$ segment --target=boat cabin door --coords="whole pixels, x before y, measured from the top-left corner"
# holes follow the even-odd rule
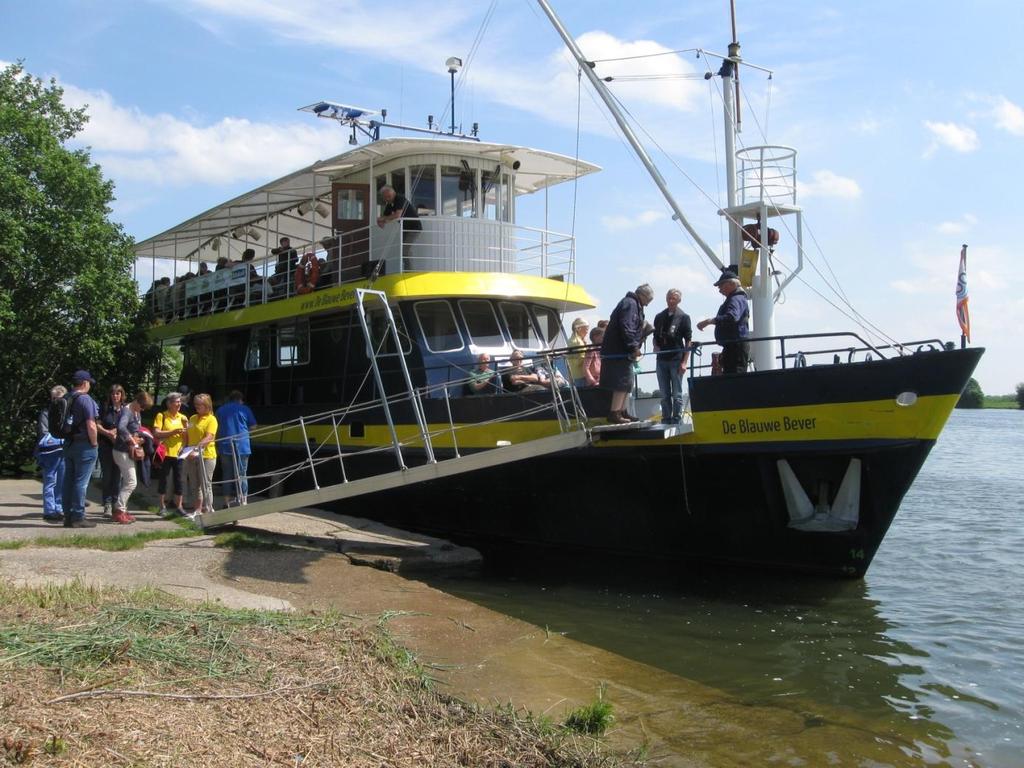
[[[342,281],[357,279],[368,274],[370,243],[369,235],[370,213],[373,208],[368,184],[345,183],[334,183],[332,193],[332,207],[333,225],[339,241],[339,250],[341,277]]]

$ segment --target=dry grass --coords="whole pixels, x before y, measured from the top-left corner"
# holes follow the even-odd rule
[[[572,766],[621,764],[592,739],[568,733],[510,709],[480,710],[434,691],[424,670],[379,626],[337,615],[295,615],[223,609],[218,606],[186,604],[155,591],[129,592],[91,589],[80,585],[23,590],[0,583],[0,765],[155,766],[496,766]]]

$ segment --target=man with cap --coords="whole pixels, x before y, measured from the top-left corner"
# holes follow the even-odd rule
[[[588,333],[589,325],[583,318],[578,317],[571,323],[572,334],[567,345],[571,351],[567,353],[566,358],[570,373],[577,386],[586,386],[584,371],[585,348],[589,345]]]
[[[736,273],[732,268],[723,270],[721,277],[713,284],[719,289],[719,293],[726,297],[716,316],[700,321],[697,325],[698,330],[703,330],[709,325],[715,325],[715,339],[722,347],[720,362],[724,373],[746,373],[750,359],[749,344],[746,340],[749,336],[749,302]]]
[[[93,528],[97,523],[85,519],[86,493],[98,455],[98,432],[96,424],[98,417],[98,405],[88,393],[95,381],[87,370],[77,370],[72,377],[73,388],[69,411],[71,425],[71,436],[66,439],[63,446],[65,469],[62,497],[64,520],[63,526],[71,528]]]

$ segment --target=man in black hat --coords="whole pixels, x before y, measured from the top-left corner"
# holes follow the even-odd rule
[[[715,325],[715,339],[722,347],[720,362],[724,373],[746,373],[750,358],[749,344],[746,340],[749,336],[749,301],[741,286],[737,274],[731,268],[723,270],[722,275],[714,284],[722,295],[726,297],[716,316],[700,321],[697,325],[698,330],[703,330],[709,325]]]
[[[98,405],[88,393],[95,381],[87,370],[77,370],[72,377],[73,388],[69,411],[71,434],[65,441],[63,446],[65,466],[64,482],[62,495],[64,526],[72,528],[93,528],[97,523],[85,519],[86,493],[98,455],[98,434],[96,423],[98,416]]]

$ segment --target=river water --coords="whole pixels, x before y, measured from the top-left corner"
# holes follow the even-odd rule
[[[707,573],[656,591],[575,583],[556,578],[495,575],[485,579],[445,582],[443,589],[505,613],[722,691],[739,703],[790,707],[815,721],[844,724],[859,735],[821,757],[821,764],[901,764],[1024,767],[1024,411],[955,411],[909,494],[864,581],[826,582]],[[882,743],[896,748],[901,760],[878,760],[870,746]],[[813,756],[795,764],[818,765]]]

